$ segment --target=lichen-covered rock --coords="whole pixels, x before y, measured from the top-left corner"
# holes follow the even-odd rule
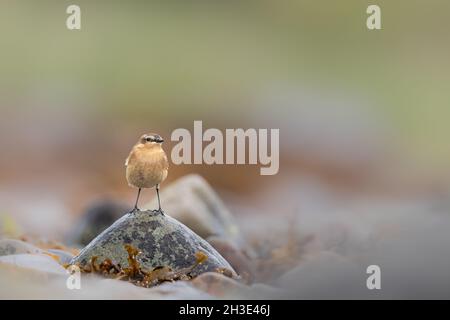
[[[161,201],[163,209],[171,213],[169,214],[193,230],[202,237],[206,239],[211,236],[217,236],[226,238],[238,245],[243,243],[239,229],[233,217],[217,194],[202,176],[192,174],[183,177],[177,180],[170,185],[161,187]],[[154,198],[151,202],[143,207],[151,209],[157,207],[157,200]]]
[[[197,266],[189,273],[193,276],[210,271],[215,271],[222,268],[229,270],[235,276],[235,272],[226,260],[208,243],[183,224],[159,211],[143,211],[137,210],[126,214],[98,236],[80,252],[78,256],[72,259],[71,264],[76,264],[82,267],[89,265],[94,256],[98,263],[109,259],[115,264],[125,268],[129,267],[129,256],[124,245],[130,245],[139,251],[137,258],[141,268],[145,270],[151,270],[157,267],[168,267],[175,271],[196,265],[196,253],[201,252],[207,255],[207,260]]]

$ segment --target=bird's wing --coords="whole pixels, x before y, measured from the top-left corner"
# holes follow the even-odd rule
[[[133,149],[128,156],[125,161],[125,166],[128,166],[129,162],[132,157],[134,153],[133,154]]]
[[[164,154],[165,164],[165,168],[163,169],[168,170],[169,166],[169,162],[166,154]]]

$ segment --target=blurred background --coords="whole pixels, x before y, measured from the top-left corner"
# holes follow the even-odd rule
[[[259,166],[239,165],[171,165],[167,184],[188,173],[199,173],[212,184],[235,214],[294,214],[302,205],[300,194],[313,197],[318,187],[328,189],[334,197],[346,199],[365,198],[414,199],[418,197],[448,197],[449,167],[450,68],[449,1],[375,1],[382,9],[382,31],[369,31],[366,27],[366,7],[374,1],[347,1],[343,2],[278,0],[242,1],[68,1],[5,1],[0,3],[0,212],[4,227],[58,240],[70,227],[70,223],[95,199],[110,198],[133,204],[136,191],[128,187],[125,178],[124,161],[137,138],[145,132],[159,132],[166,140],[164,147],[168,155],[173,145],[168,137],[175,128],[184,128],[193,131],[193,120],[202,120],[204,128],[280,128],[280,172],[274,176],[259,176]],[[67,7],[70,3],[81,6],[82,30],[69,32],[65,25]],[[146,191],[142,199],[150,200],[154,192]]]

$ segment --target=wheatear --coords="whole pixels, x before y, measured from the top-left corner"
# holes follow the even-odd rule
[[[157,134],[149,133],[141,136],[139,140],[134,146],[125,162],[126,170],[126,177],[129,185],[139,189],[134,209],[138,211],[138,202],[140,193],[142,188],[149,188],[156,187],[159,209],[161,212],[161,207],[159,193],[159,184],[166,179],[168,172],[168,159],[162,147],[163,138]]]

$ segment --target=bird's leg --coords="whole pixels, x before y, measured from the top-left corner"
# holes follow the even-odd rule
[[[158,201],[159,211],[161,211],[160,197],[159,194],[159,185],[160,184],[156,185],[156,189]]]
[[[139,195],[140,197],[141,188],[139,188],[135,204],[134,209],[135,210],[139,210],[137,206],[138,205]]]

